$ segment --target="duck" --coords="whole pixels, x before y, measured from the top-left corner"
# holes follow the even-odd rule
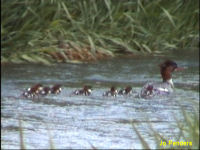
[[[43,88],[42,84],[38,83],[39,84],[36,84],[29,88],[25,90],[22,94],[24,97],[29,98],[33,98],[38,95]]]
[[[117,91],[116,87],[112,86],[109,91],[104,92],[103,95],[104,96],[112,96],[116,97],[118,93],[118,89]]]
[[[121,95],[130,95],[132,92],[132,87],[131,86],[127,86],[126,88],[119,90],[118,94]]]
[[[92,87],[88,85],[85,85],[82,89],[76,90],[73,92],[73,94],[78,95],[83,95],[87,96],[91,95],[92,89]]]
[[[57,94],[61,93],[62,89],[60,84],[55,84],[57,85],[53,85],[50,90],[50,93],[53,94]]]
[[[47,86],[45,87],[43,87],[41,91],[39,93],[40,95],[45,96],[48,94],[51,94],[51,88]]]
[[[160,69],[160,73],[162,78],[162,82],[157,82],[159,83],[153,82],[148,82],[143,86],[141,91],[140,93],[140,97],[145,98],[150,98],[155,96],[159,96],[168,95],[174,91],[174,84],[172,78],[172,73],[175,71],[183,70],[183,68],[179,67],[178,67],[177,63],[171,60],[165,60],[164,62],[159,65]]]

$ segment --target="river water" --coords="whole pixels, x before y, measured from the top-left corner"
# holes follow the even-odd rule
[[[155,148],[155,143],[149,125],[151,124],[154,130],[170,139],[174,138],[178,133],[178,129],[175,125],[175,117],[179,120],[183,119],[181,112],[181,108],[191,112],[193,111],[193,106],[199,104],[199,59],[197,51],[188,51],[181,51],[164,56],[155,56],[113,59],[89,64],[59,64],[51,66],[37,65],[10,65],[2,66],[1,99],[1,148],[20,148],[19,129],[19,119],[21,119],[25,144],[26,148],[50,148],[50,144],[49,139],[51,138],[55,148],[90,148],[94,147],[99,148],[142,148],[140,141],[131,123],[132,122],[151,148]],[[173,79],[175,87],[175,92],[171,95],[167,97],[156,98],[151,100],[139,98],[132,96],[104,97],[102,95],[109,87],[113,85],[119,88],[131,85],[136,93],[140,91],[143,84],[147,81],[161,81],[158,64],[164,61],[167,58],[172,59],[180,66],[186,69],[182,71],[173,73]],[[63,89],[60,95],[50,95],[37,99],[33,99],[20,98],[20,95],[24,89],[36,83],[41,83],[45,85],[62,84]],[[86,84],[92,85],[94,90],[91,96],[76,96],[71,94],[74,90],[82,88]]]

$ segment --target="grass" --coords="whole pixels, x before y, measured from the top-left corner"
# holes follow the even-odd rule
[[[20,149],[26,149],[24,141],[24,135],[23,131],[22,124],[21,120],[19,118],[19,133],[20,145]]]
[[[56,62],[84,62],[95,61],[101,59],[113,57],[119,54],[128,55],[148,54],[170,50],[186,48],[198,47],[199,29],[199,0],[170,0],[166,1],[162,0],[155,0],[151,1],[145,0],[137,0],[133,1],[129,0],[120,1],[112,0],[105,0],[101,1],[95,0],[84,0],[80,1],[70,0],[51,0],[47,1],[43,0],[12,0],[14,1],[1,0],[2,3],[1,7],[2,11],[1,15],[2,19],[1,28],[1,62],[22,63],[24,62],[50,64]]]
[[[163,135],[162,135],[157,131],[154,129],[153,128],[151,124],[149,124],[149,127],[151,131],[151,133],[150,133],[153,137],[156,144],[156,148],[159,149],[198,149],[199,147],[199,108],[198,110],[196,106],[193,113],[191,112],[187,112],[183,109],[180,111],[183,113],[181,113],[184,118],[183,121],[178,120],[174,115],[174,117],[176,120],[176,124],[175,128],[179,129],[179,133],[176,137],[175,135],[173,141],[178,142],[184,141],[187,142],[192,142],[192,146],[175,146],[166,144],[166,146],[165,147],[161,146],[160,145],[161,140],[167,143],[168,143],[169,140],[173,140],[171,139],[169,139]],[[142,145],[144,149],[151,149],[150,145],[146,141],[136,127],[136,125],[133,121],[132,124],[133,129],[141,142]],[[20,149],[26,149],[27,146],[25,145],[24,140],[24,136],[22,124],[20,119],[19,121]],[[45,125],[48,132],[49,140],[49,148],[51,149],[55,149],[55,147],[49,130],[46,124]],[[90,146],[91,144],[91,149],[98,149],[98,148],[89,142]]]
[[[199,149],[199,110],[195,108],[194,112],[193,113],[189,112],[186,112],[182,107],[182,114],[184,118],[184,120],[182,121],[178,120],[174,114],[174,118],[176,119],[176,124],[175,128],[179,129],[179,134],[172,139],[170,139],[161,134],[157,131],[154,130],[151,124],[149,124],[149,127],[151,131],[151,135],[153,135],[154,141],[156,144],[156,148],[159,149]],[[133,128],[138,137],[139,138],[144,149],[150,149],[150,146],[145,140],[135,126],[133,122],[132,124]],[[186,146],[175,144],[169,144],[169,140],[171,140],[174,142],[179,142],[183,141],[184,142],[192,142],[192,146]],[[165,142],[166,142],[166,146],[160,146],[161,140]]]
[[[26,145],[24,141],[24,134],[23,130],[22,121],[23,120],[19,119],[19,133],[20,145],[20,149],[26,149]],[[53,142],[51,134],[49,129],[45,122],[43,122],[46,127],[48,133],[49,141],[49,149],[56,149],[54,145],[54,142]]]

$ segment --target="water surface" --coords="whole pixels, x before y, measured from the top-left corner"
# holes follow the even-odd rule
[[[166,56],[125,58],[108,60],[90,64],[58,64],[50,67],[41,65],[11,65],[3,66],[2,70],[1,95],[1,138],[1,148],[20,148],[19,143],[19,118],[21,118],[24,133],[24,137],[26,148],[49,148],[49,137],[51,137],[56,148],[92,148],[92,145],[98,148],[142,148],[139,140],[135,132],[132,127],[131,122],[134,122],[137,128],[152,148],[155,148],[154,140],[150,132],[149,123],[153,126],[153,128],[161,134],[173,139],[178,132],[175,122],[174,115],[180,120],[183,118],[180,112],[181,108],[191,112],[193,111],[193,106],[199,103],[199,60],[197,52],[187,52],[179,51]],[[176,61],[178,65],[186,68],[185,71],[173,73],[173,80],[176,88],[174,93],[168,97],[157,98],[149,100],[147,99],[135,98],[134,96],[104,97],[101,95],[112,85],[119,88],[131,85],[136,93],[140,91],[143,84],[147,81],[161,81],[158,64],[167,58],[169,58]],[[35,83],[41,83],[45,85],[51,85],[58,83],[63,85],[63,90],[61,94],[57,95],[50,95],[33,100],[24,98],[19,98],[22,91]],[[70,94],[75,90],[80,88],[86,84],[92,85],[94,90],[91,96],[74,96]]]

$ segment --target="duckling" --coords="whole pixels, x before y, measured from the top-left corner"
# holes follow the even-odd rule
[[[43,87],[43,88],[39,93],[40,95],[45,96],[48,94],[51,94],[51,88],[46,86],[47,87]]]
[[[127,95],[132,93],[132,87],[130,86],[128,86],[124,89],[119,90],[118,94],[121,95]]]
[[[107,91],[102,95],[105,96],[114,96],[115,97],[116,96],[118,92],[116,88],[113,86],[112,86],[109,91]]]
[[[83,95],[87,96],[91,95],[92,89],[92,87],[91,86],[85,85],[82,89],[78,90],[75,90],[73,93],[73,94],[78,95]]]
[[[29,88],[21,94],[23,95],[23,96],[27,98],[33,98],[39,94],[39,93],[43,88],[42,84],[37,84]]]
[[[52,94],[58,94],[62,91],[61,86],[60,84],[57,84],[53,86],[52,87],[50,91]]]

